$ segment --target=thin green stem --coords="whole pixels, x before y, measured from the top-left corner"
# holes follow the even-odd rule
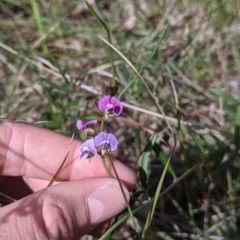
[[[92,15],[96,17],[101,24],[103,26],[107,33],[107,37],[110,44],[112,44],[111,37],[111,33],[107,25],[96,12],[93,8],[92,5],[90,5],[86,0],[85,2],[88,8]],[[111,68],[112,70],[112,86],[115,86],[115,70],[114,59],[113,61],[114,57],[113,56],[114,52],[112,48],[110,47],[109,53],[110,57]]]
[[[103,115],[101,121],[100,132],[102,132],[103,131],[105,119]]]
[[[118,181],[121,191],[123,195],[123,197],[127,206],[128,211],[130,216],[137,235],[139,240],[141,239],[141,238],[138,231],[137,225],[135,220],[130,206],[127,198],[125,193],[120,179],[116,169],[111,158],[110,154],[108,152],[108,156],[109,158],[113,169],[116,177]]]
[[[104,157],[104,156],[101,155],[101,158],[103,166],[106,172],[109,177],[113,178],[113,177],[107,166],[106,161]]]
[[[234,201],[234,194],[232,179],[232,175],[230,169],[228,168],[226,173],[227,175],[228,194],[229,195],[231,210],[232,217],[233,223],[232,221],[233,225],[233,230],[236,234],[238,230],[237,221],[235,206]]]
[[[115,84],[115,67],[114,62],[113,49],[110,47],[109,51],[110,55],[111,68],[112,72],[112,86],[115,86],[116,82]],[[110,30],[108,33],[108,40],[111,44],[111,39]]]
[[[107,169],[106,161],[104,157],[104,156],[101,155],[101,158],[103,166],[106,172],[109,177],[113,177],[108,168]],[[102,132],[104,127],[105,117],[103,116],[102,115],[101,122],[100,132]]]

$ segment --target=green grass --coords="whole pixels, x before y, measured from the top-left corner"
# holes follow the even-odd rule
[[[140,226],[141,235],[144,228],[146,218],[154,201],[154,213],[149,221],[149,230],[144,233],[145,239],[193,239],[198,236],[203,239],[239,239],[239,195],[240,189],[239,166],[239,138],[240,70],[239,37],[240,21],[238,0],[188,1],[171,1],[106,1],[99,1],[93,8],[110,30],[112,44],[127,60],[113,50],[116,80],[119,87],[119,95],[125,104],[124,114],[116,120],[109,121],[108,127],[110,132],[115,132],[120,142],[116,155],[118,159],[134,167],[138,157],[143,155],[150,137],[156,135],[155,144],[145,159],[147,186],[142,186],[139,178],[139,187],[135,192],[137,200],[132,206],[132,210]],[[75,123],[78,118],[89,119],[101,117],[95,106],[95,100],[98,94],[103,94],[106,87],[111,83],[113,75],[109,53],[110,47],[97,36],[109,39],[106,31],[99,22],[88,10],[84,1],[49,1],[26,0],[20,1],[2,0],[0,7],[0,118],[20,119],[33,124],[40,122],[43,126],[71,136],[75,129]],[[159,192],[159,183],[167,160],[171,155],[171,162]],[[131,225],[127,223],[124,228],[132,237],[135,233]],[[112,238],[121,239],[122,230]],[[115,223],[116,227],[127,216],[126,212],[122,219]],[[133,67],[141,74],[142,80],[137,75]],[[160,106],[162,113],[156,105]]]

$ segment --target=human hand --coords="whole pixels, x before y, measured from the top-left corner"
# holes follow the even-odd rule
[[[70,152],[64,165],[57,178],[58,183],[46,189],[46,187],[63,160],[69,147],[70,142],[70,138],[46,129],[35,127],[27,124],[2,121],[0,124],[0,175],[11,176],[23,176],[26,183],[36,192],[26,197],[4,207],[0,208],[0,239],[76,239],[89,232],[96,234],[101,234],[106,222],[124,209],[126,205],[117,180],[107,176],[99,156],[94,156],[91,161],[80,159],[78,151],[81,141],[73,140]],[[133,171],[118,161],[113,159],[114,164],[121,180],[124,185],[127,198],[129,198],[129,191],[133,189],[136,176]],[[110,162],[106,157],[107,166],[114,177],[115,175]]]

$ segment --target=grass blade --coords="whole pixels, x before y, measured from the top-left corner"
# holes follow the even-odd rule
[[[157,203],[160,193],[163,183],[165,176],[166,175],[169,164],[170,164],[171,156],[170,156],[166,164],[163,172],[158,184],[153,200],[153,202],[152,204],[149,212],[147,218],[143,231],[142,236],[143,239],[146,239],[147,233],[149,228],[151,224],[152,219],[156,208]]]
[[[157,143],[155,143],[153,147],[153,150],[155,153],[160,162],[165,166],[166,166],[168,159],[167,155],[166,155]],[[171,164],[170,162],[167,170],[175,179],[176,177],[176,176],[174,172],[174,170]]]
[[[36,1],[37,0],[31,0],[31,4],[34,17],[34,19],[35,19],[38,31],[39,37],[42,37],[44,32],[43,29],[43,25],[42,25],[40,13],[38,5]],[[49,55],[48,49],[44,41],[43,44],[43,50],[45,55]]]
[[[104,28],[106,30],[109,43],[112,43],[111,38],[111,34],[109,29],[105,22],[103,21],[93,8],[87,1],[85,1],[86,5],[87,5],[88,9],[93,16],[96,17],[101,24]],[[112,84],[114,87],[115,83],[115,69],[113,55],[113,50],[110,46],[109,50],[110,60],[112,71]]]
[[[61,164],[56,172],[49,183],[47,187],[53,186],[52,185],[55,181],[63,166],[66,161],[67,157],[69,154],[72,143],[74,137],[74,133],[73,133],[70,144],[69,148],[66,155],[65,156]]]
[[[139,72],[140,76],[141,75],[152,59],[156,53],[159,48],[160,45],[165,36],[166,33],[169,26],[168,24],[167,26],[164,30],[162,34],[159,38],[157,42],[155,47],[150,55],[146,61],[143,65]],[[131,86],[138,78],[138,76],[136,76],[119,94],[118,97],[121,98],[121,97]]]

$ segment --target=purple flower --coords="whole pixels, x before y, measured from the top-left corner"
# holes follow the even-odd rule
[[[97,153],[97,150],[95,146],[94,141],[93,139],[89,139],[91,140],[86,140],[80,147],[79,149],[80,157],[81,158],[89,159],[90,158],[95,154]]]
[[[105,112],[107,115],[118,116],[120,115],[123,109],[123,107],[121,101],[114,97],[108,95],[102,98],[98,101],[98,108],[101,112]]]
[[[85,124],[80,120],[78,120],[76,125],[78,129],[82,131],[83,132],[86,130],[88,125],[93,125],[97,123],[97,120],[91,120],[85,123]]]
[[[117,149],[118,142],[116,138],[113,134],[109,133],[102,132],[98,134],[94,139],[95,144],[96,148],[100,148],[102,154],[103,154],[107,151],[113,151]]]

